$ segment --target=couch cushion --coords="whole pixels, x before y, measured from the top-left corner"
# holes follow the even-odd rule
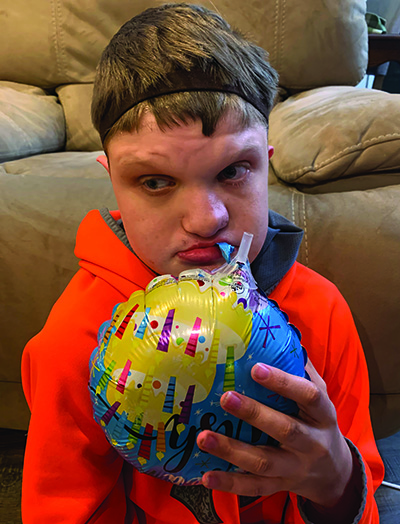
[[[48,96],[41,88],[9,82],[0,82],[0,162],[63,149],[65,140],[65,122],[62,107],[58,104],[56,96]]]
[[[80,179],[104,179],[108,180],[109,176],[102,165],[95,160],[99,155],[104,154],[101,150],[96,152],[61,152],[34,156],[4,163],[0,165],[0,174],[18,175],[22,175],[26,178],[33,176],[40,176],[43,182],[45,177],[52,178],[60,178],[67,179],[71,178]],[[87,195],[82,195],[83,199]]]
[[[25,403],[20,382],[21,353],[25,345],[42,327],[54,303],[78,268],[78,261],[74,256],[74,243],[78,225],[88,211],[94,208],[108,207],[115,209],[116,203],[109,177],[103,167],[96,162],[97,153],[76,153],[61,152],[31,157],[6,163],[0,165],[0,237],[1,241],[0,258],[0,371],[0,427],[26,428],[29,420],[29,411]]]
[[[295,0],[198,0],[198,3],[221,13],[231,24],[247,34],[270,53],[271,62],[280,73],[281,85],[298,90],[333,84],[343,84],[356,85],[363,76],[368,62],[367,26],[364,18],[366,5],[365,0],[309,0],[302,2]],[[96,65],[103,50],[112,36],[125,21],[149,7],[161,4],[158,0],[121,0],[114,2],[107,0],[86,0],[82,2],[71,0],[43,1],[3,0],[0,12],[0,50],[0,75],[3,79],[47,87],[52,87],[63,84],[92,82]]]
[[[256,36],[257,40],[270,54],[270,61],[280,74],[280,85],[286,88],[299,91],[327,85],[357,85],[365,74],[368,61],[368,46],[367,25],[365,21],[366,0],[309,0],[300,2],[296,0],[269,0],[262,2],[254,0],[250,8],[249,2],[241,2],[241,18],[237,16],[239,26]],[[253,27],[245,26],[250,16],[247,11],[251,12]],[[243,17],[244,23],[240,22]]]
[[[77,150],[80,151],[96,151],[102,149],[101,141],[98,133],[93,126],[90,113],[93,88],[93,84],[73,84],[60,87],[56,90],[64,111],[66,123],[66,150],[71,151]]]
[[[400,96],[379,91],[341,86],[316,89],[293,96],[276,106],[271,113],[269,141],[275,148],[275,153],[271,160],[276,177],[287,183],[311,186],[339,179],[372,173],[384,173],[400,170]]]

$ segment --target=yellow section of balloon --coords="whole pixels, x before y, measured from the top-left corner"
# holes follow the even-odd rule
[[[226,364],[228,348],[234,348],[234,359],[237,360],[243,356],[251,336],[252,322],[252,312],[238,302],[238,295],[227,282],[213,280],[205,275],[203,279],[189,280],[161,277],[152,281],[145,292],[139,291],[133,294],[128,301],[118,306],[114,314],[111,331],[103,337],[100,352],[106,348],[104,364],[106,369],[110,366],[111,383],[107,386],[106,397],[111,407],[116,401],[121,403],[120,411],[127,411],[131,420],[145,412],[145,422],[157,427],[160,420],[165,423],[172,414],[163,411],[170,377],[176,377],[173,413],[180,413],[189,386],[195,385],[193,403],[203,401],[210,393],[215,377],[217,363]],[[117,386],[127,360],[132,361],[122,393]],[[160,350],[160,339],[163,343]]]

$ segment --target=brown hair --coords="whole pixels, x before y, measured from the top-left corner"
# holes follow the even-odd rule
[[[247,97],[263,99],[268,115],[273,105],[277,89],[278,75],[268,62],[266,51],[249,41],[237,31],[233,30],[225,20],[217,14],[201,6],[174,3],[148,9],[125,23],[113,37],[103,53],[96,72],[92,104],[92,118],[95,128],[99,131],[108,112],[117,114],[126,98],[138,99],[147,91],[165,85],[171,73],[183,74],[199,67],[217,83],[237,86]],[[201,119],[204,136],[212,135],[220,118],[229,110],[235,111],[238,116],[238,125],[245,127],[254,121],[269,126],[266,117],[252,105],[238,95],[220,91],[186,91],[158,96],[139,103],[124,113],[109,130],[103,146],[119,131],[138,131],[143,112],[151,111],[161,129]]]

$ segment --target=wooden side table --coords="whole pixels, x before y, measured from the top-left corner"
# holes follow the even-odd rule
[[[368,34],[369,44],[369,56],[367,74],[374,75],[375,77],[373,88],[378,89],[382,89],[383,82],[389,66],[389,62],[394,61],[400,64],[400,34]]]
[[[376,67],[386,62],[393,61],[400,63],[400,34],[369,34],[369,60],[368,67]]]

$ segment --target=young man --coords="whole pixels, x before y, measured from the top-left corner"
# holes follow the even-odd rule
[[[25,523],[82,522],[159,524],[168,523],[269,523],[379,523],[373,493],[383,478],[383,466],[375,446],[368,413],[368,377],[362,349],[347,305],[333,285],[295,261],[302,232],[278,215],[268,212],[268,162],[273,150],[268,144],[268,117],[276,93],[277,76],[266,60],[265,52],[236,33],[219,16],[203,8],[179,3],[148,10],[126,23],[113,38],[103,55],[96,76],[92,113],[107,155],[99,159],[109,172],[120,211],[91,211],[79,228],[76,251],[81,268],[54,307],[43,331],[28,344],[23,357],[23,383],[32,414],[25,461],[22,510]],[[156,274],[170,273],[176,275],[188,268],[214,269],[224,263],[216,242],[226,242],[238,248],[244,230],[255,235],[249,256],[257,283],[289,316],[290,321],[300,329],[310,362],[307,369],[312,381],[289,375],[277,369],[255,364],[251,377],[265,387],[297,402],[300,409],[298,418],[288,417],[238,393],[228,392],[221,399],[222,408],[274,437],[281,445],[277,448],[256,447],[207,430],[199,433],[197,443],[202,450],[226,459],[249,473],[206,472],[202,486],[180,487],[137,472],[119,457],[93,419],[88,389],[88,364],[100,325],[111,316],[112,307],[146,286]]]

